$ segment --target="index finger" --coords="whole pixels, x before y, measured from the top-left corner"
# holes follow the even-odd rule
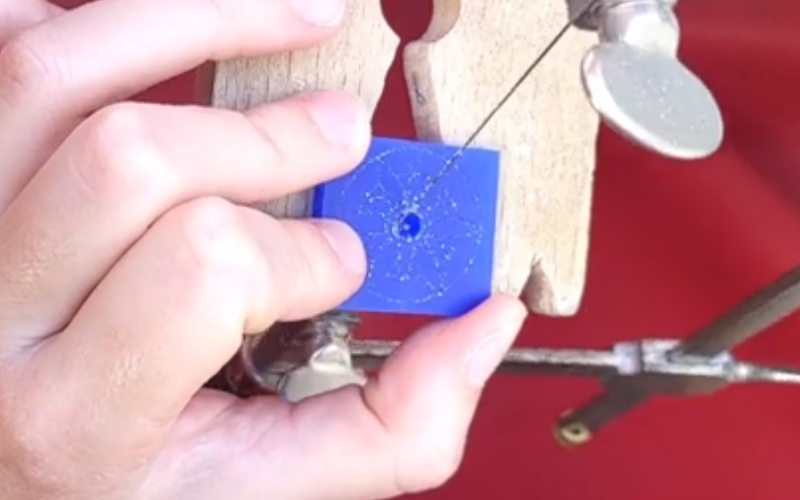
[[[0,150],[7,152],[2,159],[4,175],[0,196],[0,213],[78,120],[112,101],[130,96],[155,84],[188,71],[207,61],[262,55],[309,46],[332,34],[343,16],[346,0],[169,0],[101,0],[78,8],[39,24],[9,41],[0,54]]]

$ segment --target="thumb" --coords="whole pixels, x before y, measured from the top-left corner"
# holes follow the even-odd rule
[[[520,301],[498,295],[461,318],[437,323],[424,328],[407,340],[384,364],[379,373],[362,388],[350,387],[304,401],[291,411],[291,438],[276,427],[270,431],[273,447],[280,441],[284,459],[278,468],[286,467],[286,474],[271,474],[271,489],[281,491],[285,498],[312,498],[325,491],[340,499],[384,498],[438,487],[452,476],[460,464],[467,435],[483,387],[515,340],[527,312]],[[288,457],[302,458],[302,471],[307,481],[277,485],[281,478],[291,478],[292,462]]]
[[[397,481],[404,491],[414,492],[436,487],[451,477],[460,464],[467,435],[484,385],[497,368],[516,338],[526,315],[526,309],[519,301],[506,297],[495,297],[460,319],[435,324],[421,330],[404,343],[384,365],[379,375],[364,388],[364,403],[383,424],[387,432],[397,438]]]

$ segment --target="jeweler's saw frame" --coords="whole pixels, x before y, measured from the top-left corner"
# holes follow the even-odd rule
[[[527,0],[506,0],[500,4],[489,0],[434,0],[433,18],[425,36],[404,49],[404,63],[418,139],[460,146],[453,160],[473,145],[501,152],[501,179],[492,291],[524,296],[531,311],[552,316],[568,316],[577,313],[584,287],[596,138],[600,119],[630,141],[655,153],[681,160],[695,160],[715,153],[723,139],[722,117],[710,91],[677,57],[680,30],[674,10],[678,0],[545,0],[534,9]],[[577,445],[609,419],[655,392],[680,392],[679,387],[696,387],[699,379],[707,387],[745,380],[795,381],[794,371],[771,370],[737,363],[723,349],[695,351],[691,344],[647,340],[619,345],[607,352],[530,350],[510,352],[507,367],[570,370],[601,377],[610,394],[602,401],[566,415],[560,424],[559,439]],[[224,62],[217,67],[213,99],[216,106],[244,109],[303,90],[344,89],[359,95],[374,111],[399,40],[383,21],[378,0],[351,0],[346,28],[331,42],[319,48],[268,58]],[[364,379],[359,364],[388,356],[391,345],[352,341],[355,315],[335,311],[304,322],[281,324],[262,336],[248,339],[226,373],[233,392],[278,391],[293,401]],[[268,204],[262,208],[276,217],[305,217],[312,213],[313,193],[305,191]],[[781,286],[794,290],[794,280],[771,289],[767,305],[786,295]],[[760,326],[777,318],[760,309]],[[737,332],[738,322],[713,331]]]

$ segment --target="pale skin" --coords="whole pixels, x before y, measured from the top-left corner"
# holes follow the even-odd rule
[[[67,12],[41,0],[0,0],[0,405],[0,498],[19,500],[166,500],[189,499],[369,500],[434,488],[449,479],[458,467],[481,390],[518,332],[526,311],[516,299],[496,296],[462,318],[435,323],[412,335],[379,375],[362,388],[351,387],[292,406],[275,398],[243,400],[200,387],[234,355],[244,335],[262,331],[275,321],[300,319],[334,308],[358,288],[365,276],[365,255],[359,239],[347,226],[331,221],[277,221],[247,206],[345,174],[363,158],[371,134],[367,113],[355,98],[333,91],[299,96],[241,113],[197,107],[157,106],[125,101],[136,92],[209,61],[285,51],[316,43],[333,34],[341,21],[342,4],[335,0],[102,0]]]

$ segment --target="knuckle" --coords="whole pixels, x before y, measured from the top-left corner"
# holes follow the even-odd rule
[[[311,224],[302,223],[291,226],[294,249],[291,270],[300,293],[306,293],[312,287],[320,286],[327,276],[322,276],[329,268],[319,265],[328,260],[320,259],[320,256],[327,256],[329,244],[320,229]]]
[[[134,103],[121,103],[102,109],[82,124],[78,138],[77,155],[69,162],[82,186],[90,196],[115,199],[146,196],[152,196],[163,184],[166,170],[163,166],[164,161],[156,140],[152,136],[146,115],[140,106]]]
[[[213,15],[220,19],[229,19],[230,15],[225,7],[224,2],[220,2],[220,0],[203,0],[205,5]]]
[[[321,297],[328,297],[332,291],[339,288],[340,273],[330,272],[331,267],[324,251],[319,251],[327,244],[319,231],[305,221],[281,221],[263,216],[259,224],[260,244],[262,258],[260,269],[260,285],[258,289],[262,298],[271,305],[267,313],[281,316],[288,315],[294,318],[298,315],[305,317],[304,313],[315,314],[323,311],[317,310]]]
[[[280,106],[266,106],[253,109],[242,115],[242,118],[258,139],[261,146],[261,154],[265,159],[265,164],[279,164],[287,153],[281,147],[280,143],[276,139],[273,133],[273,128],[275,123],[280,123],[291,124],[290,117],[280,116]]]
[[[243,231],[235,205],[223,199],[214,197],[207,197],[194,200],[179,207],[172,212],[174,225],[178,227],[175,232],[181,240],[179,247],[188,264],[188,279],[192,281],[194,286],[206,288],[214,285],[234,271],[246,268],[252,260],[251,250]]]
[[[65,83],[68,73],[65,62],[57,57],[57,51],[53,49],[54,44],[39,31],[34,29],[22,33],[8,41],[0,51],[0,94],[6,100],[19,100],[21,96],[36,95],[43,95]]]
[[[349,229],[337,228],[345,225],[329,221],[324,224],[326,228],[321,224],[302,221],[298,223],[285,223],[291,232],[293,245],[295,249],[291,263],[292,285],[290,299],[294,299],[294,304],[311,304],[301,300],[312,297],[317,305],[326,304],[326,307],[334,307],[333,302],[339,302],[344,300],[362,285],[367,273],[367,258],[360,239],[353,234],[351,239],[345,235],[353,232]]]

